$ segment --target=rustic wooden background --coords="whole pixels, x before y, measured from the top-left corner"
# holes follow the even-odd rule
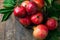
[[[29,29],[29,30],[23,27],[22,26],[18,21],[19,20],[15,19],[14,15],[12,14],[8,20],[4,22],[1,22],[2,16],[4,16],[0,14],[0,40],[36,40],[32,35],[32,30]],[[4,0],[0,0],[0,9],[3,8],[3,3],[2,5],[3,1]],[[58,2],[59,2],[59,1],[58,0]]]

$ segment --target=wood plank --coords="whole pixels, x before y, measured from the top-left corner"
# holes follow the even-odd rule
[[[33,36],[32,35],[32,30],[31,29],[27,29],[20,24],[18,20],[16,20],[15,24],[16,22],[16,40],[35,40]]]
[[[4,38],[5,36],[5,40],[15,40],[15,23],[13,15],[11,15],[11,17],[7,20],[4,32],[5,33]]]
[[[0,40],[15,40],[15,35],[14,37],[15,33],[14,35],[15,31],[14,24],[14,19],[13,21],[14,18],[12,16],[9,18],[10,19],[4,22],[1,22],[2,16],[4,16],[0,14]],[[0,9],[3,8],[3,0],[0,0]]]
[[[4,40],[4,34],[5,22],[1,22],[2,18],[2,16],[4,15],[0,14],[0,40]],[[2,6],[3,0],[0,0],[0,9],[3,8],[3,4]]]

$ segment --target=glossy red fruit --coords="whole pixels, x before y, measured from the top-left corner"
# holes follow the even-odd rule
[[[35,3],[33,2],[29,2],[27,6],[26,4],[26,10],[29,16],[30,15],[35,14],[37,11],[37,7]]]
[[[39,8],[45,7],[44,6],[44,0],[31,0],[36,3]]]
[[[27,4],[28,6],[29,1],[23,1],[20,6],[26,7]]]
[[[31,19],[32,23],[37,24],[38,24],[42,23],[43,19],[43,14],[40,12],[37,13],[31,16]]]
[[[23,18],[19,18],[19,21],[22,25],[27,26],[31,24],[29,23],[31,23],[29,18],[27,17]]]
[[[46,38],[48,34],[48,29],[45,25],[41,24],[39,26],[38,24],[35,28],[34,26],[33,36],[37,39],[38,39],[42,40]]]
[[[53,18],[49,18],[46,23],[47,26],[49,30],[53,30],[57,28],[58,24],[57,20],[56,20]]]
[[[19,7],[18,6],[14,8],[14,15],[17,17],[22,17],[26,15],[26,11],[25,7],[21,7],[23,6]]]

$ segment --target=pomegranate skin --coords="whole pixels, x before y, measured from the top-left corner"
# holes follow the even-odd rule
[[[23,6],[19,7],[18,6],[14,8],[14,12],[13,12],[16,17],[22,17],[26,15],[26,11],[25,7],[21,7]]]
[[[58,24],[57,20],[56,20],[53,18],[49,18],[46,23],[47,26],[49,30],[53,30],[57,28]]]
[[[45,25],[41,24],[40,25],[36,25],[38,26],[34,28],[33,35],[36,39],[38,39],[42,40],[46,38],[48,34],[48,29]]]
[[[28,6],[29,1],[23,1],[20,6],[26,7],[27,4]]]
[[[23,18],[19,18],[19,22],[26,27],[29,25],[31,24],[29,23],[31,23],[29,18],[27,17]]]
[[[26,4],[26,10],[29,16],[30,15],[35,14],[37,11],[37,7],[35,3],[33,2],[29,2],[27,6]]]
[[[44,7],[44,0],[31,0],[37,4],[38,8],[40,8]]]
[[[40,12],[37,13],[31,16],[31,19],[32,23],[37,24],[38,24],[42,23],[43,19],[43,14]]]

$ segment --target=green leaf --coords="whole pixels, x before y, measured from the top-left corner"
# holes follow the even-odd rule
[[[9,12],[5,14],[4,15],[2,19],[2,22],[7,20],[10,16],[12,13],[13,12]]]
[[[46,6],[50,6],[57,0],[45,0],[45,3],[48,5]]]
[[[16,0],[4,0],[4,4],[3,2],[4,6],[5,7],[14,7],[16,4]]]
[[[54,8],[55,7],[49,7],[51,8],[47,8],[48,16],[51,17],[57,17],[58,19],[60,12],[60,11]]]
[[[49,32],[49,33],[46,39],[44,40],[60,40],[59,38],[60,36],[60,31],[58,31],[58,27],[56,30],[50,31]]]
[[[52,4],[53,7],[60,11],[60,4],[59,4],[55,2]]]
[[[51,18],[53,18],[57,20],[58,22],[59,18],[59,17],[52,16]]]
[[[10,9],[8,8],[9,9],[3,8],[5,9],[0,9],[0,14],[7,14],[5,13],[10,12],[14,10],[11,8]]]
[[[50,3],[46,0],[45,1],[45,6],[48,6],[49,4]]]
[[[46,0],[50,3],[48,4],[52,4],[53,0]]]

